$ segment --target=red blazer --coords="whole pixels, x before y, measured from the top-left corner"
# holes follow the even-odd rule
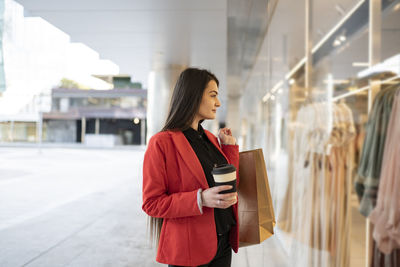
[[[150,216],[164,218],[159,241],[156,260],[161,263],[184,266],[197,266],[210,262],[216,254],[217,248],[217,238],[214,217],[214,208],[203,207],[203,214],[201,214],[197,202],[197,192],[200,188],[205,189],[209,188],[202,166],[191,146],[181,131],[164,131],[156,134],[150,140],[144,157],[143,168],[143,202],[142,209]],[[217,138],[210,131],[205,130],[206,135],[225,157],[229,163],[234,165],[239,170],[239,149],[237,145],[219,145]],[[230,238],[230,243],[234,251],[238,252],[239,236],[239,225],[237,204],[234,204],[233,209],[237,224],[231,229]]]

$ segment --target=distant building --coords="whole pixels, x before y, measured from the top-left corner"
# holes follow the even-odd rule
[[[84,143],[90,146],[104,146],[125,145],[144,144],[146,132],[146,112],[147,90],[141,89],[135,89],[131,87],[141,88],[140,84],[130,84],[130,78],[125,80],[126,87],[121,81],[123,76],[117,76],[118,86],[125,87],[124,89],[119,88],[110,90],[88,90],[64,88],[56,88],[52,89],[51,97],[52,101],[50,112],[43,113],[43,141],[48,142],[55,142]]]

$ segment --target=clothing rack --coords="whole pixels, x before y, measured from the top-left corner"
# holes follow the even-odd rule
[[[371,85],[367,85],[367,86],[345,93],[336,97],[332,98],[332,101],[335,102],[339,100],[359,93],[363,91],[367,90],[371,88]],[[382,81],[373,82],[374,85],[378,85],[387,83],[389,82],[400,78],[400,75],[396,75],[396,76],[386,79]]]

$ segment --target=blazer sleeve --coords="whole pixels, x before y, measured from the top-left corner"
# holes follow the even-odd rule
[[[168,175],[166,165],[166,155],[164,150],[160,141],[153,137],[150,140],[144,157],[143,166],[143,186],[142,190],[143,196],[143,203],[142,208],[149,216],[163,218],[175,218],[200,215],[201,214],[197,201],[197,190],[188,192],[168,193]]]
[[[224,153],[227,157],[230,163],[234,165],[236,167],[237,173],[236,171],[237,177],[237,186],[239,183],[239,146],[237,145],[229,145],[221,144],[221,148]]]

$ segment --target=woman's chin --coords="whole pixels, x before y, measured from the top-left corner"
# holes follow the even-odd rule
[[[214,113],[210,114],[206,116],[203,116],[203,120],[212,120],[216,118],[216,114]]]

